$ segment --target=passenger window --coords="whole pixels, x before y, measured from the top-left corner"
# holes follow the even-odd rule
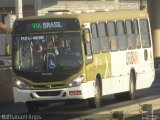
[[[145,20],[140,20],[140,31],[142,43],[142,46],[145,48],[150,47],[151,42],[150,44],[150,38],[149,27],[147,19],[143,19]]]
[[[117,27],[117,37],[119,50],[126,50],[127,48],[126,36],[125,35],[124,22],[123,21],[119,21],[116,23]]]
[[[107,25],[107,29],[109,40],[110,46],[110,50],[113,51],[117,51],[118,48],[117,43],[117,39],[115,35],[115,23],[113,22],[108,22]]]
[[[138,23],[138,21],[137,20],[133,20],[133,28],[134,38],[136,42],[136,48],[141,48],[141,42],[139,34]]]
[[[109,43],[108,38],[106,34],[106,31],[105,24],[103,21],[102,23],[98,23],[98,34],[101,48],[102,53],[103,52],[108,52],[109,50]]]
[[[138,21],[137,20],[133,20],[133,29],[135,34],[139,34],[138,25]]]
[[[126,34],[127,40],[128,49],[134,49],[136,47],[136,43],[134,38],[132,26],[132,22],[133,21],[129,20],[125,22],[126,24],[126,32],[127,36]]]
[[[105,37],[106,35],[105,23],[103,22],[99,23],[98,24],[98,33],[99,37]]]
[[[98,24],[95,23],[91,24],[92,40],[92,45],[93,53],[99,53],[100,51],[100,47],[98,39],[97,26],[97,25]]]

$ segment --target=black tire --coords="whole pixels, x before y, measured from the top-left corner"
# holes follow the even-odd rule
[[[101,105],[102,94],[101,93],[101,88],[99,80],[96,80],[95,85],[95,90],[94,88],[95,94],[93,98],[91,98],[87,99],[88,105],[90,108],[99,108]]]
[[[136,92],[135,86],[136,88],[135,83],[135,74],[132,72],[131,71],[130,78],[130,85],[129,85],[130,87],[130,91],[128,92],[117,93],[113,96],[115,96],[115,99],[120,100],[131,100],[135,99],[135,90]]]
[[[30,113],[37,112],[39,111],[39,106],[40,106],[38,102],[34,101],[27,101],[26,104],[27,108]]]
[[[135,98],[136,85],[135,78],[135,74],[132,72],[131,71],[130,78],[130,85],[129,98],[132,100],[136,99]]]

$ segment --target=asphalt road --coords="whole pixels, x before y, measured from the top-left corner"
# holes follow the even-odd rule
[[[34,120],[34,119],[38,120],[46,118],[44,119],[49,120],[49,119],[54,120],[62,120],[73,119],[78,118],[84,115],[91,114],[92,112],[101,111],[113,108],[119,106],[125,106],[128,104],[130,104],[141,101],[145,101],[147,99],[153,99],[159,95],[160,95],[160,71],[157,71],[156,78],[155,82],[154,82],[152,87],[147,89],[141,90],[136,92],[136,99],[131,101],[132,100],[115,100],[114,96],[112,95],[108,96],[104,98],[102,103],[103,103],[101,108],[97,109],[91,109],[87,107],[87,103],[85,101],[83,102],[79,102],[71,104],[59,103],[50,104],[49,106],[41,108],[41,110],[33,115],[34,116],[29,116],[30,118]],[[1,116],[4,115],[8,115],[8,119],[9,120],[12,116],[9,116],[10,115],[30,115],[27,110],[25,104],[21,103],[17,103],[19,104],[13,104],[7,105],[5,104],[0,106],[0,119],[4,119],[5,116]],[[16,116],[13,116],[14,117]]]

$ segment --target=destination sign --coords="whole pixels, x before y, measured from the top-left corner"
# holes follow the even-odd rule
[[[46,32],[50,32],[67,31],[76,31],[80,30],[80,26],[78,20],[74,18],[70,19],[66,19],[62,18],[64,19],[50,19],[32,20],[16,21],[15,22],[13,29],[13,33],[16,34],[20,34],[33,33]]]
[[[45,36],[44,35],[41,35],[37,36],[21,36],[20,39],[21,40],[25,41],[30,40],[44,40],[45,38]]]
[[[56,29],[60,28],[60,29],[64,27],[66,27],[64,26],[66,25],[61,22],[41,22],[43,23],[39,22],[33,22],[32,24],[31,22],[32,29],[36,30],[43,29],[47,29],[45,30],[50,29]],[[62,24],[63,24],[63,25],[62,26]]]

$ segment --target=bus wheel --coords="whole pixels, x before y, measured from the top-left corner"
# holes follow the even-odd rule
[[[131,100],[135,99],[135,95],[136,87],[135,78],[135,74],[132,72],[131,71],[130,78],[130,86],[129,97]]]
[[[27,108],[30,113],[37,112],[39,109],[39,103],[35,101],[27,101],[26,104]]]
[[[131,71],[130,78],[130,84],[129,85],[130,91],[126,92],[118,93],[115,94],[115,99],[120,100],[133,100],[135,97],[135,86],[136,88],[135,83],[135,74],[132,72]]]
[[[94,97],[92,98],[87,99],[88,103],[88,106],[91,108],[99,108],[101,104],[101,99],[102,97],[101,92],[101,88],[99,80],[97,79],[95,83],[94,93]]]

